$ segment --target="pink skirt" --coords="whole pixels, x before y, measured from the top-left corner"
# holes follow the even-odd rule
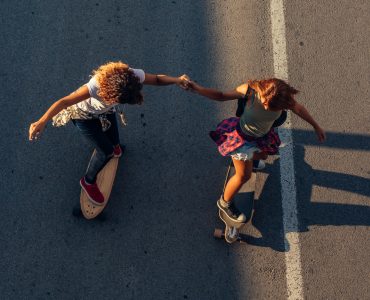
[[[261,152],[265,152],[270,155],[276,154],[281,143],[277,132],[272,127],[267,134],[262,137],[256,137],[245,135],[242,131],[240,127],[239,122],[240,118],[234,117],[226,119],[219,123],[215,131],[210,131],[210,136],[218,146],[218,149],[221,155],[226,156],[240,147],[247,143],[254,143]]]

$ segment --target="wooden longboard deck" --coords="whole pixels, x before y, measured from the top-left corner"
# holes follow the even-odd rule
[[[97,184],[100,190],[104,196],[105,202],[101,205],[96,205],[89,200],[85,191],[81,188],[80,201],[81,209],[83,216],[87,219],[92,219],[99,215],[103,211],[107,204],[109,200],[115,177],[118,165],[119,159],[114,157],[110,159],[110,160],[99,173],[97,177]],[[96,151],[95,150],[91,158],[94,156]]]

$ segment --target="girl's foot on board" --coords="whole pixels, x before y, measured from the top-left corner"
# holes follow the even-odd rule
[[[217,205],[219,208],[221,210],[227,215],[229,219],[235,222],[242,223],[244,223],[246,220],[246,216],[237,209],[233,202],[228,202],[224,201],[222,195],[221,198],[217,201]]]
[[[96,183],[92,184],[88,184],[85,180],[85,177],[84,177],[80,179],[80,184],[82,188],[86,193],[90,201],[96,205],[103,205],[104,201],[104,197],[103,195],[100,191]]]
[[[114,157],[121,157],[124,151],[124,146],[121,147],[120,145],[116,145],[115,147],[114,145],[114,151],[113,149]]]

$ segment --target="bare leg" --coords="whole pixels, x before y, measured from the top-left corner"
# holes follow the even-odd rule
[[[224,201],[228,202],[232,201],[233,198],[245,182],[246,182],[250,179],[253,167],[253,160],[243,161],[233,159],[233,161],[235,169],[235,175],[230,178],[225,188],[224,195],[223,194]]]

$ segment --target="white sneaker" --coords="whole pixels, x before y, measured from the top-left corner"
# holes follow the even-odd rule
[[[264,169],[266,165],[264,161],[262,160],[254,160],[253,163],[253,169],[256,170],[260,170]]]

